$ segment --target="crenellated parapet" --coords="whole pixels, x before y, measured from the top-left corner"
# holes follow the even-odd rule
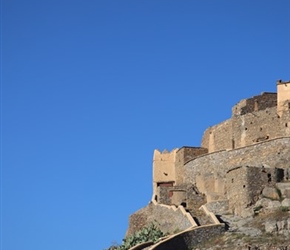
[[[164,150],[162,153],[158,150],[154,150],[153,163],[153,199],[158,201],[158,197],[160,197],[160,193],[162,193],[165,188],[169,192],[168,196],[174,200],[181,200],[181,198],[176,198],[182,196],[182,190],[178,193],[175,188],[174,192],[169,190],[168,188],[182,185],[184,181],[184,167],[185,163],[199,156],[207,153],[209,151],[205,148],[197,147],[187,147],[185,146],[179,149],[177,148],[170,151]]]

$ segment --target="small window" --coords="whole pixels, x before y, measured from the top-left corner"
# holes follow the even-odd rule
[[[262,131],[262,127],[260,127],[260,131]]]
[[[271,174],[269,174],[267,175],[268,179],[268,183],[270,183],[272,181],[271,176]]]

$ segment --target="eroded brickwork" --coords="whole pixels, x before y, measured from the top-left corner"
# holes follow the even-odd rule
[[[227,198],[229,201],[229,207],[230,211],[234,214],[242,214],[243,210],[255,204],[259,198],[261,194],[264,187],[269,186],[273,186],[280,179],[276,178],[280,175],[276,175],[277,169],[273,168],[257,167],[244,166],[231,169],[226,174],[226,180]]]
[[[275,93],[270,93],[264,92],[260,94],[262,95],[255,96],[251,98],[245,99],[241,101],[232,108],[232,115],[235,116],[239,116],[258,111],[260,111],[264,110],[268,108],[275,107],[277,106],[277,94]]]
[[[208,148],[210,153],[222,150],[228,150],[252,145],[258,142],[265,141],[271,139],[287,136],[290,136],[290,112],[284,112],[282,116],[278,116],[276,107],[272,107],[261,111],[256,111],[239,116],[234,116],[230,119],[215,126],[211,127],[206,130],[202,139],[202,146]]]

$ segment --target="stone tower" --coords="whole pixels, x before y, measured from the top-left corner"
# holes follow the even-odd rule
[[[278,80],[277,83],[277,112],[280,117],[284,114],[282,113],[286,111],[290,112],[290,81],[286,81],[284,83],[282,80]]]

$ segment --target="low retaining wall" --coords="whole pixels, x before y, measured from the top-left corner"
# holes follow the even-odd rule
[[[225,228],[224,224],[218,223],[220,224],[207,225],[189,229],[182,232],[178,234],[176,234],[158,243],[153,246],[148,248],[148,250],[186,250],[190,249],[199,243],[203,242],[210,239],[210,238],[223,234],[225,230]]]
[[[142,250],[148,247],[153,245],[155,243],[153,242],[149,241],[151,242],[147,242],[141,243],[129,249],[130,250]]]
[[[157,204],[156,201],[152,201],[149,205],[139,210],[130,216],[129,221],[129,225],[128,230],[126,234],[126,237],[131,235],[152,223],[157,224],[161,231],[165,233],[169,233],[170,234],[182,231],[192,227],[196,227],[197,224],[189,213],[185,211],[185,209],[181,206],[178,207],[174,206],[170,206],[161,204]]]

